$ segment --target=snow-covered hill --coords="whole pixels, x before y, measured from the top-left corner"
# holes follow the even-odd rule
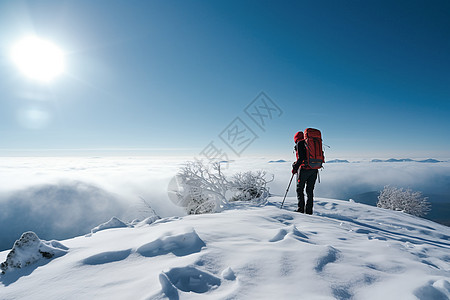
[[[0,276],[0,299],[219,299],[450,299],[450,228],[412,216],[352,202],[318,198],[313,216],[293,212],[296,198],[288,198],[283,209],[279,209],[281,199],[273,196],[266,207],[240,206],[215,214],[150,219],[126,225],[116,220],[93,230],[91,234],[66,240],[45,242],[33,241],[28,249],[20,248],[22,262],[27,255],[36,257],[42,247],[57,249],[57,256],[41,255],[38,260],[22,268],[7,268],[5,274]],[[2,251],[0,261],[5,261],[9,251]]]

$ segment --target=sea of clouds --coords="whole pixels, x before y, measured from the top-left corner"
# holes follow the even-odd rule
[[[2,184],[0,188],[0,251],[11,248],[15,240],[25,231],[32,230],[45,240],[62,239],[89,233],[92,228],[116,216],[126,221],[145,218],[154,211],[162,217],[185,215],[185,211],[170,201],[167,191],[169,183],[186,161],[192,158],[148,157],[37,157],[33,158],[17,157],[2,157],[0,161],[0,180]],[[320,175],[321,182],[316,184],[315,196],[347,200],[354,195],[366,192],[381,190],[385,185],[391,185],[408,188],[430,194],[443,195],[450,195],[450,162],[432,163],[406,162],[402,163],[379,163],[363,162],[361,163],[334,163],[326,164]],[[273,175],[273,181],[269,185],[271,194],[284,196],[291,174],[291,162],[283,162],[270,163],[268,158],[247,158],[221,164],[223,172],[228,175],[238,172],[261,170],[266,170],[270,179]],[[288,196],[295,196],[295,183],[292,183]]]

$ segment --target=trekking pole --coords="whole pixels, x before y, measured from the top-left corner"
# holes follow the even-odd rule
[[[286,192],[283,199],[280,209],[282,209],[284,202],[290,187],[292,180],[294,176],[294,173],[293,173],[289,182],[289,184],[286,190]]]

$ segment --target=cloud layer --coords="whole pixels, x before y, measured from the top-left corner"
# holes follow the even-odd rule
[[[343,163],[325,164],[324,169],[319,171],[321,183],[316,183],[315,195],[319,197],[327,197],[346,200],[353,195],[373,191],[380,191],[385,185],[391,185],[415,190],[430,194],[439,194],[444,195],[450,193],[450,163],[446,162],[438,163],[427,163],[409,162],[393,163],[383,162],[377,163],[363,162],[361,163]],[[271,188],[271,193],[284,194],[289,181],[291,168],[289,162],[285,163],[271,164],[266,165],[277,174],[276,179]],[[294,196],[296,191],[291,187],[289,195]]]
[[[1,249],[11,247],[20,232],[33,231],[44,239],[61,239],[84,234],[101,221],[107,219],[112,215],[121,215],[125,206],[112,194],[96,186],[81,182],[73,181],[54,184],[38,185],[11,193],[3,198],[0,204],[0,233],[2,237]]]

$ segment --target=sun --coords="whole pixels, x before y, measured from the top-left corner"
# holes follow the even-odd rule
[[[44,82],[49,82],[62,73],[64,69],[64,53],[58,46],[49,41],[34,36],[30,36],[22,39],[15,44],[12,48],[11,53],[12,60],[23,74],[32,79]]]

